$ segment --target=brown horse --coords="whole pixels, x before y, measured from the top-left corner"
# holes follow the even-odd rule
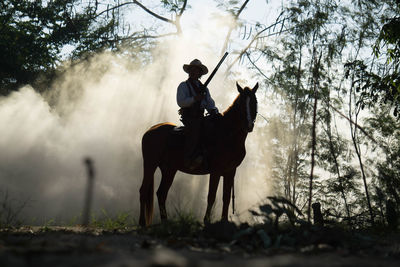
[[[153,216],[154,178],[155,170],[159,167],[162,175],[161,182],[157,192],[161,220],[164,221],[168,218],[165,205],[168,192],[173,182],[175,175],[178,170],[189,174],[198,175],[210,174],[209,190],[206,213],[204,219],[205,222],[209,222],[212,209],[215,199],[220,177],[223,176],[223,199],[222,220],[228,220],[228,211],[230,200],[236,169],[242,162],[246,154],[245,147],[245,142],[248,132],[252,132],[257,113],[257,100],[255,94],[258,88],[258,82],[253,89],[247,87],[243,88],[236,84],[239,94],[236,98],[231,106],[223,113],[216,126],[212,135],[212,141],[208,140],[205,145],[207,153],[207,164],[194,170],[188,170],[184,165],[184,139],[178,136],[178,145],[171,145],[173,139],[177,140],[177,135],[173,133],[176,125],[169,123],[158,124],[150,128],[144,135],[142,139],[142,147],[144,174],[142,184],[140,190],[140,217],[139,222],[141,226],[147,226],[151,224]]]

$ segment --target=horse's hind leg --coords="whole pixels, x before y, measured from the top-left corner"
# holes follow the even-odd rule
[[[210,223],[211,218],[211,214],[213,206],[215,202],[216,194],[220,178],[220,175],[214,174],[216,173],[211,173],[210,176],[209,189],[207,202],[207,206],[206,213],[204,219],[204,223]]]
[[[167,220],[167,216],[166,207],[165,205],[168,192],[173,182],[175,175],[177,171],[176,169],[161,168],[161,172],[162,176],[160,185],[157,191],[157,194],[160,212],[160,216],[162,221],[166,221]]]
[[[223,221],[227,221],[228,219],[228,211],[230,203],[232,188],[234,180],[235,172],[236,174],[236,169],[234,169],[228,172],[223,175],[223,203],[222,216],[221,220]]]
[[[140,190],[140,213],[139,224],[142,226],[147,226],[151,223],[153,215],[154,181],[154,174],[157,167],[156,164],[147,164],[146,165],[147,161],[145,161],[144,168],[144,172],[142,184]]]

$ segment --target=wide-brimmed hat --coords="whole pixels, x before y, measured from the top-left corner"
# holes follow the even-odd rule
[[[183,66],[183,70],[187,73],[189,73],[192,68],[197,67],[195,68],[200,68],[202,71],[202,75],[204,75],[208,73],[208,68],[204,65],[202,64],[200,60],[196,59],[195,59],[189,64],[184,64]]]

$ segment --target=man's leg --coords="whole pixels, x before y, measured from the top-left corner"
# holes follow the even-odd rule
[[[201,164],[201,158],[197,158],[200,156],[197,152],[197,148],[199,141],[201,126],[201,119],[195,118],[194,118],[189,122],[191,123],[187,123],[185,131],[185,141],[184,160],[185,166],[190,168],[192,167],[193,169],[197,167],[197,165]]]

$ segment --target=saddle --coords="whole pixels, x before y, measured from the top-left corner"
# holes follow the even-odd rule
[[[184,135],[185,126],[177,126],[172,129],[172,134],[175,135]]]
[[[200,138],[200,142],[199,146],[206,146],[216,142],[216,134],[218,127],[218,119],[215,118],[217,117],[209,116],[205,116],[204,119],[202,129],[202,134]],[[185,142],[184,140],[185,138],[185,126],[177,126],[173,128],[172,128],[170,136],[170,138],[168,138],[168,145],[171,147],[183,147]]]

